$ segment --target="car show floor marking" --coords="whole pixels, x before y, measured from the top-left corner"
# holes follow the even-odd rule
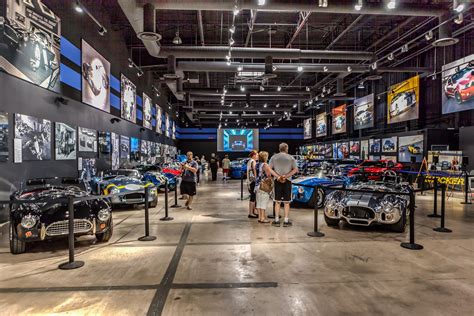
[[[172,289],[217,289],[238,288],[271,288],[278,287],[278,282],[236,282],[234,283],[176,283],[172,285]]]
[[[152,284],[150,285],[128,285],[106,286],[88,286],[80,287],[82,286],[72,287],[45,287],[23,288],[0,288],[0,293],[23,293],[46,292],[78,292],[101,291],[107,291],[142,290],[151,290],[158,289],[162,286],[158,284]]]

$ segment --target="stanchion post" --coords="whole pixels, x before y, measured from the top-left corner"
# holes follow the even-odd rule
[[[165,206],[165,216],[161,218],[160,217],[160,221],[170,221],[174,219],[174,218],[169,216],[168,213],[168,182],[166,179],[165,184],[165,202],[164,200]]]
[[[465,173],[465,198],[464,202],[461,202],[461,204],[472,204],[472,202],[469,202],[468,198],[469,192],[469,176],[466,170]]]
[[[275,202],[274,200],[272,204],[273,206],[273,210],[272,215],[268,215],[267,217],[273,219],[275,218]]]
[[[177,178],[175,178],[176,184],[174,192],[174,201],[175,199],[174,205],[171,206],[171,208],[178,208],[182,206],[178,204],[178,192],[177,194],[178,187],[178,183]]]
[[[156,236],[150,236],[149,231],[149,202],[148,204],[149,196],[149,191],[147,187],[146,186],[144,190],[145,198],[145,235],[137,239],[140,241],[151,241],[156,240]]]
[[[319,187],[315,187],[314,189],[314,193],[316,196],[313,213],[314,215],[314,221],[313,230],[312,232],[308,232],[307,235],[311,237],[323,237],[326,235],[325,234],[319,231],[318,216],[318,215],[319,195],[317,193],[319,189]]]
[[[446,233],[451,233],[452,231],[451,229],[445,228],[445,202],[446,188],[446,184],[442,184],[441,190],[442,188],[441,205],[441,226],[439,227],[433,228],[434,231]]]
[[[241,189],[240,200],[241,200],[245,199],[243,197],[243,192],[244,184],[243,186],[244,175],[242,171],[241,172]]]
[[[415,214],[415,194],[414,192],[410,192],[410,203],[409,207],[410,211],[409,218],[410,223],[409,242],[403,242],[401,243],[401,247],[412,250],[419,250],[423,249],[423,246],[415,243],[415,222],[414,218]],[[401,220],[406,220],[406,214],[404,211],[403,215],[403,219]]]
[[[424,195],[425,187],[425,175],[422,175],[421,190],[420,195]]]
[[[436,218],[442,217],[437,213],[438,203],[438,181],[437,177],[434,177],[434,207],[433,212],[434,213],[426,215],[429,217]]]
[[[68,237],[69,257],[69,261],[65,263],[60,264],[58,267],[59,269],[66,270],[76,269],[82,267],[85,263],[82,261],[75,261],[74,237],[74,197],[69,195],[68,200],[68,217],[69,215],[68,224]]]

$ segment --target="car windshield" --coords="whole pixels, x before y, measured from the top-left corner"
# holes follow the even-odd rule
[[[359,165],[362,167],[385,167],[385,163],[380,161],[365,161],[361,164]]]
[[[109,171],[107,172],[107,176],[122,176],[133,177],[137,178],[139,175],[137,170],[112,170],[114,171]]]
[[[452,77],[453,80],[456,81],[462,78],[467,72],[471,70],[471,67],[467,67],[463,69],[454,74]]]

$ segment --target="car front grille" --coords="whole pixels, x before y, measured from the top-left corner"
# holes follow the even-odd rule
[[[55,222],[47,226],[46,231],[46,236],[54,236],[67,235],[69,232],[69,221],[67,220]],[[81,219],[74,219],[74,234],[87,233],[92,229],[93,225],[89,220]]]
[[[128,194],[123,197],[127,200],[135,200],[142,199],[144,198],[144,194],[140,193],[130,193],[132,194]]]
[[[367,220],[374,219],[375,215],[372,209],[365,207],[356,206],[352,206],[350,207],[346,207],[343,211],[343,215],[346,217],[356,219],[362,219]]]

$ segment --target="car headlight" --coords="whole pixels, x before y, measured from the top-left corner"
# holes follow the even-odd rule
[[[299,194],[303,194],[304,192],[304,191],[303,187],[298,187],[298,192]]]
[[[22,221],[21,219],[21,224],[23,228],[28,229],[32,228],[36,223],[37,221],[36,217],[35,217],[30,214],[23,216]]]
[[[107,221],[109,219],[111,214],[109,210],[107,209],[103,209],[99,211],[97,216],[100,221]]]

